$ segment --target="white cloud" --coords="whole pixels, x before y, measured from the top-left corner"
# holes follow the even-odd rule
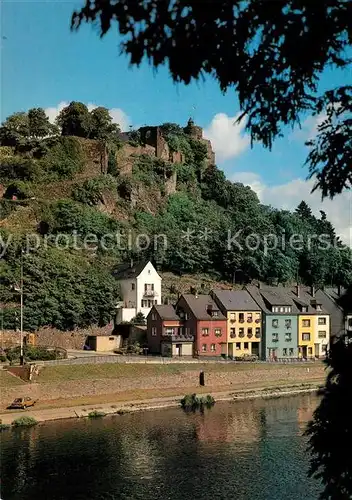
[[[318,126],[324,122],[328,115],[324,112],[314,116],[308,116],[301,124],[301,128],[297,128],[290,134],[289,138],[295,140],[305,141],[314,139],[318,132]]]
[[[129,129],[130,121],[130,117],[120,108],[110,108],[109,111],[112,118],[113,123],[119,124],[121,131],[126,131]],[[62,101],[55,107],[51,107],[44,109],[51,123],[55,123],[54,122],[56,118],[63,108],[69,105],[69,102]],[[88,103],[87,106],[90,111],[98,107],[98,105],[92,103]]]
[[[326,212],[328,218],[335,228],[337,233],[344,242],[352,247],[352,191],[345,191],[341,194],[336,196],[333,200],[327,199],[321,200],[321,194],[317,191],[310,193],[315,181],[311,180],[295,179],[285,184],[268,186],[258,174],[251,172],[239,172],[234,174],[231,180],[243,183],[250,186],[257,193],[260,200],[263,204],[270,205],[274,207],[293,211],[302,200],[306,201],[315,215],[319,215],[319,210]]]
[[[217,157],[218,161],[226,160],[237,156],[247,149],[250,144],[250,139],[248,134],[244,134],[245,124],[245,120],[242,120],[240,124],[236,123],[239,115],[231,117],[224,113],[218,113],[213,118],[211,122],[204,130],[204,137],[210,140]]]

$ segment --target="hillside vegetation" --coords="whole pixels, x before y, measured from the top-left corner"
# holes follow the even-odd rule
[[[170,151],[181,151],[183,162],[175,163],[159,158],[142,141],[138,131],[122,135],[104,107],[89,112],[83,104],[73,102],[60,113],[56,125],[50,124],[42,109],[11,115],[0,128],[0,182],[2,186],[0,194],[1,279],[1,299],[4,309],[4,328],[13,328],[18,320],[19,295],[11,288],[20,280],[20,252],[24,248],[25,329],[34,330],[44,325],[67,329],[95,324],[104,325],[110,320],[119,292],[111,271],[122,261],[144,257],[153,259],[160,271],[167,273],[165,294],[172,298],[185,291],[183,276],[189,276],[193,286],[206,291],[215,282],[230,283],[258,280],[274,283],[291,283],[298,279],[307,284],[347,284],[352,281],[351,250],[336,240],[335,230],[324,213],[315,218],[306,202],[302,202],[293,213],[261,205],[256,195],[248,186],[228,181],[222,171],[207,161],[207,152],[203,143],[187,135],[184,129],[174,124],[165,124],[161,127]],[[300,235],[301,243],[294,246],[288,243],[292,235]]]

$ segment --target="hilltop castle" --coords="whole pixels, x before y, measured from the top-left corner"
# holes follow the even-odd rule
[[[146,126],[139,129],[141,141],[144,144],[154,148],[156,157],[172,163],[184,162],[185,158],[181,151],[171,151],[164,136],[162,127],[158,126]],[[203,129],[199,126],[195,125],[193,120],[190,118],[185,128],[183,129],[185,133],[194,139],[199,141],[205,144],[207,149],[207,165],[215,165],[215,154],[212,148],[211,142],[203,137]],[[129,132],[121,134],[124,140],[129,140]]]

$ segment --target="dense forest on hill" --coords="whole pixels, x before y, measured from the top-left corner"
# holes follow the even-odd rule
[[[1,279],[1,302],[3,306],[3,328],[13,328],[18,320],[19,295],[13,289],[20,276],[21,249],[26,250],[23,258],[25,302],[25,328],[32,330],[44,325],[52,325],[62,329],[108,323],[119,293],[112,273],[115,266],[128,259],[152,258],[160,270],[181,274],[207,274],[218,280],[238,281],[261,280],[270,283],[291,283],[297,281],[308,284],[348,284],[352,282],[352,251],[337,240],[334,228],[323,211],[317,218],[303,201],[293,213],[262,205],[250,187],[228,181],[223,172],[206,160],[207,151],[204,145],[185,134],[184,129],[171,122],[160,127],[171,151],[182,151],[184,162],[173,163],[146,153],[138,131],[131,131],[126,141],[104,107],[89,112],[85,104],[73,102],[61,112],[55,125],[51,124],[42,109],[33,109],[25,113],[15,113],[4,122],[0,130],[0,182],[2,187],[0,195]],[[133,168],[128,172],[124,152],[127,147],[135,153],[127,157]],[[169,189],[171,179],[175,184]]]

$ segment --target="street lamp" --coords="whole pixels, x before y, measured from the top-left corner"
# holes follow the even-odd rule
[[[20,364],[22,365],[24,364],[23,343],[23,256],[24,252],[22,249],[21,253],[20,280],[20,286],[14,287],[14,289],[20,293]]]

